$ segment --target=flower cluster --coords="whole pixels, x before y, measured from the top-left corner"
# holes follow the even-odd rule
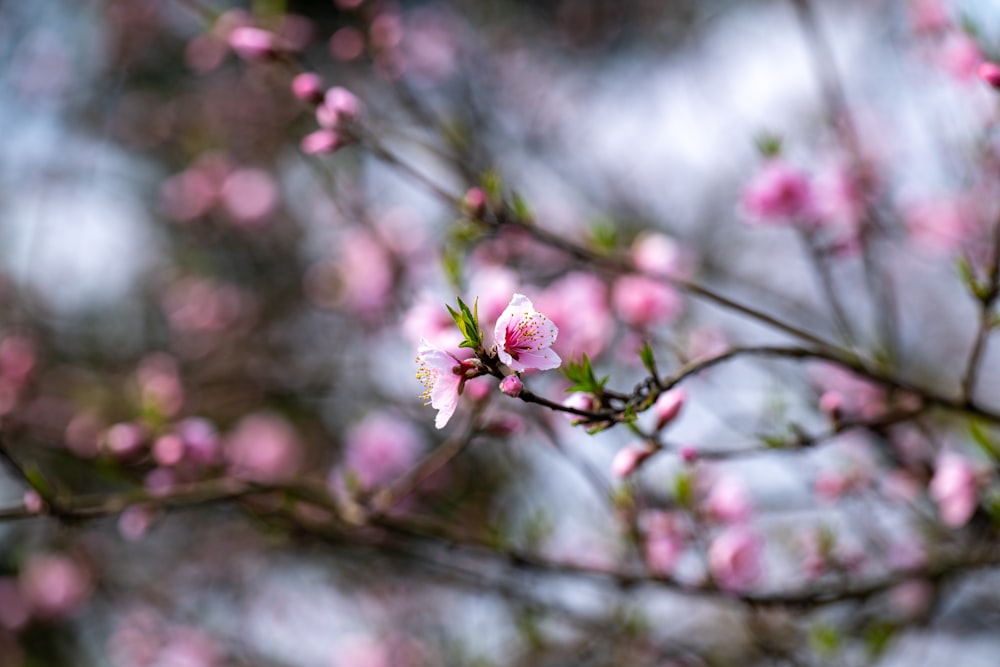
[[[418,365],[416,376],[424,386],[425,390],[421,397],[439,412],[434,422],[437,428],[443,428],[454,414],[466,380],[491,372],[501,378],[501,392],[513,397],[520,395],[524,385],[516,375],[505,375],[499,369],[497,361],[516,373],[532,370],[548,370],[556,368],[561,364],[561,358],[550,348],[558,336],[558,329],[549,318],[535,309],[530,299],[521,294],[515,294],[498,318],[494,330],[495,345],[488,353],[483,347],[478,321],[478,307],[475,313],[459,300],[460,312],[449,310],[466,339],[461,346],[473,349],[478,358],[463,360],[422,338],[416,361]]]

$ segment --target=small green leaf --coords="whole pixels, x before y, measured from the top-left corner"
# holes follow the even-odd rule
[[[618,227],[612,219],[601,218],[591,222],[589,232],[589,238],[592,245],[596,249],[609,252],[613,251],[618,247],[620,242]]]
[[[674,479],[674,496],[678,504],[684,507],[690,507],[692,502],[694,482],[692,474],[686,470],[681,470]]]
[[[496,170],[489,170],[482,175],[481,180],[481,186],[491,202],[495,203],[500,201],[503,187],[501,178],[499,174]]]
[[[518,222],[525,224],[529,223],[533,220],[533,216],[529,207],[525,200],[517,193],[512,193],[511,206]]]
[[[778,135],[765,131],[758,135],[755,140],[755,144],[757,149],[762,156],[766,158],[770,158],[778,156],[782,152],[783,144],[783,139]]]
[[[827,658],[831,658],[837,655],[841,649],[841,636],[837,628],[826,624],[815,624],[810,630],[810,643],[814,651],[821,656]]]
[[[975,420],[970,420],[969,425],[969,433],[973,440],[989,457],[995,461],[1000,460],[1000,449],[992,439],[989,434],[979,422]]]
[[[890,645],[896,633],[896,626],[887,622],[880,622],[876,621],[871,624],[865,629],[864,636],[865,643],[870,657],[877,658],[883,654]]]
[[[638,355],[645,369],[654,377],[658,377],[654,354],[651,346],[648,341],[644,341],[638,351]]]

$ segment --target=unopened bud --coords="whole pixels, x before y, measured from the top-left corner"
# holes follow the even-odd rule
[[[977,71],[979,78],[995,89],[1000,89],[1000,65],[989,61],[983,61],[978,67]]]
[[[675,388],[669,390],[661,395],[656,401],[654,405],[654,413],[656,417],[656,429],[659,430],[663,428],[677,417],[687,398],[687,392],[681,388]]]
[[[229,46],[243,59],[249,61],[256,61],[274,58],[277,54],[275,43],[275,36],[270,32],[262,29],[250,27],[238,27],[231,32],[228,39]]]
[[[523,388],[523,383],[517,375],[508,375],[499,383],[500,391],[508,396],[515,397],[519,396]]]
[[[482,215],[485,210],[486,204],[486,195],[482,188],[476,187],[471,187],[465,194],[463,201],[464,208],[467,214],[472,217],[478,217]]]
[[[303,152],[310,155],[325,154],[331,153],[341,146],[341,143],[338,135],[335,131],[327,129],[321,129],[311,133],[303,138],[300,143],[300,147]]]
[[[611,465],[611,470],[614,475],[619,478],[625,478],[631,475],[654,451],[644,444],[634,444],[621,449],[615,456]]]
[[[311,104],[320,104],[324,98],[324,94],[322,90],[322,79],[318,74],[311,72],[306,72],[298,75],[292,80],[291,85],[292,92],[298,99]]]

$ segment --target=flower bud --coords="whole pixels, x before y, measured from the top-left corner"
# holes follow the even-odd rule
[[[486,195],[482,188],[478,187],[471,187],[465,194],[463,200],[463,207],[466,213],[471,217],[479,217],[484,213],[486,205]]]
[[[321,129],[311,133],[303,138],[300,143],[300,147],[304,154],[313,155],[328,154],[333,152],[340,147],[341,143],[338,135],[335,131],[327,129]]]
[[[653,450],[643,443],[630,445],[620,450],[613,459],[611,466],[611,470],[614,475],[619,478],[625,478],[629,476],[647,459],[652,455]]]
[[[336,114],[337,118],[341,121],[349,121],[354,120],[361,114],[361,103],[353,93],[342,87],[333,87],[327,91],[324,98],[323,105]]]
[[[508,375],[500,382],[499,386],[501,392],[511,397],[515,397],[519,396],[523,388],[523,383],[517,375]]]
[[[322,79],[318,74],[311,72],[306,72],[298,75],[291,81],[291,89],[296,98],[311,104],[320,104],[324,98],[324,94],[322,90]]]
[[[228,40],[229,46],[243,59],[249,61],[256,61],[274,58],[278,54],[275,45],[275,37],[271,32],[257,28],[249,27],[238,27],[230,33]]]
[[[995,89],[1000,89],[1000,65],[989,61],[983,61],[978,67],[977,71],[979,78]]]
[[[687,392],[681,388],[674,388],[663,393],[656,401],[653,407],[654,413],[656,417],[656,429],[659,430],[663,428],[677,417],[687,398]]]

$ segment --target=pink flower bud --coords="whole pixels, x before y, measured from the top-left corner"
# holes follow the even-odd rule
[[[965,524],[972,517],[978,504],[975,474],[971,465],[965,458],[947,451],[939,460],[929,490],[931,496],[937,504],[942,519],[947,526],[957,528]]]
[[[653,408],[656,419],[656,429],[659,430],[663,428],[677,417],[687,398],[687,392],[682,388],[673,388],[661,394],[654,404]]]
[[[51,618],[69,615],[78,609],[85,601],[90,594],[91,586],[90,577],[86,570],[68,556],[58,554],[34,555],[20,572],[19,581],[22,595],[35,615],[44,618]]]
[[[693,445],[687,444],[681,446],[679,450],[679,454],[683,462],[689,465],[694,463],[698,457],[697,449]]]
[[[763,224],[785,224],[799,222],[811,217],[814,211],[814,195],[809,179],[805,174],[794,169],[779,159],[773,159],[766,163],[745,188],[742,198],[743,211],[751,221]]]
[[[712,543],[708,551],[709,566],[714,577],[722,588],[732,590],[745,589],[759,577],[761,569],[761,544],[758,538],[745,529],[735,528],[723,532]]]
[[[989,61],[983,61],[978,67],[977,71],[979,78],[995,89],[1000,89],[1000,65]]]
[[[325,95],[323,105],[335,113],[339,121],[351,121],[356,119],[361,113],[361,103],[355,95],[343,87],[333,87],[328,90]]]
[[[291,82],[291,89],[296,98],[308,103],[318,105],[323,101],[324,95],[322,88],[322,79],[318,74],[311,72],[298,74]]]
[[[109,428],[105,435],[105,443],[108,450],[116,456],[128,456],[136,452],[144,442],[147,433],[142,427],[134,423],[125,422],[116,424]]]
[[[562,406],[584,411],[592,411],[597,407],[594,397],[590,394],[583,392],[574,392],[562,402]],[[565,413],[568,418],[574,420],[579,419],[579,417],[571,413]]]
[[[751,516],[752,510],[751,501],[744,485],[737,479],[725,475],[715,482],[705,502],[705,509],[712,518],[723,523],[731,524],[744,522]]]
[[[468,215],[475,217],[481,216],[485,210],[486,204],[486,195],[482,188],[476,187],[471,187],[465,194],[463,200],[463,206]]]
[[[520,395],[523,388],[523,383],[517,375],[509,375],[504,377],[499,386],[502,393],[515,398]]]
[[[301,140],[300,147],[303,153],[310,155],[327,154],[332,153],[341,145],[338,134],[334,131],[329,129],[321,129],[307,135]]]
[[[185,443],[179,435],[170,433],[158,437],[153,446],[153,455],[158,464],[164,466],[172,466],[178,464],[183,458],[185,451]]]
[[[229,46],[243,59],[249,61],[256,61],[270,59],[276,56],[275,37],[271,32],[257,28],[249,27],[238,27],[231,32],[228,38]]]
[[[620,450],[613,459],[611,466],[611,470],[614,475],[619,478],[625,478],[629,476],[647,459],[652,455],[653,451],[645,443],[630,445]]]
[[[22,501],[26,510],[33,514],[40,514],[45,508],[45,503],[41,496],[33,489],[25,492],[23,495]]]

